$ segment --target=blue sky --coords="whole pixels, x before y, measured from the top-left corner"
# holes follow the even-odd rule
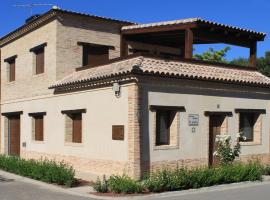
[[[270,15],[270,0],[225,0],[221,1],[215,0],[191,0],[187,1],[181,0],[101,0],[2,0],[0,6],[0,36],[2,36],[13,30],[23,24],[26,18],[30,16],[30,10],[27,8],[14,7],[15,4],[44,3],[54,4],[60,6],[61,8],[103,16],[143,23],[186,18],[191,17],[200,17],[209,20],[211,20],[226,24],[232,25],[267,33],[270,36],[270,27],[269,23]],[[230,59],[241,56],[247,57],[249,53],[248,49],[242,48],[232,48],[232,49],[226,58]],[[270,50],[270,38],[267,36],[265,41],[258,44],[258,55],[262,56],[266,50]],[[42,13],[50,9],[50,6],[36,7],[33,9],[33,13]],[[200,53],[207,49],[210,46],[196,46],[196,52]],[[223,47],[223,45],[210,45],[218,50]]]

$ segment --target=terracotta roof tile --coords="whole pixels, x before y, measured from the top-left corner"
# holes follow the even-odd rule
[[[69,85],[103,79],[114,76],[132,73],[152,74],[159,75],[164,75],[170,77],[188,78],[192,79],[203,80],[210,80],[226,82],[246,84],[262,85],[266,86],[270,86],[270,78],[267,77],[255,70],[253,70],[242,68],[223,66],[219,66],[212,64],[199,64],[191,62],[183,61],[178,61],[166,60],[158,58],[153,58],[141,56],[136,57],[128,59],[97,67],[75,72],[52,85],[50,88],[54,88]]]
[[[199,22],[205,24],[227,28],[236,30],[240,31],[249,32],[247,33],[257,34],[262,36],[266,36],[266,33],[258,32],[251,30],[241,28],[229,25],[219,23],[202,19],[203,18],[189,18],[185,19],[175,20],[159,22],[151,23],[139,24],[123,26],[122,29],[123,30],[139,29],[144,28],[157,27],[171,25],[187,24],[188,23]]]

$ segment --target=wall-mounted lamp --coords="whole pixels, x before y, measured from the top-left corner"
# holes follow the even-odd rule
[[[118,99],[119,98],[121,94],[120,89],[120,84],[117,82],[113,83],[113,85],[112,89],[115,93],[115,95]]]

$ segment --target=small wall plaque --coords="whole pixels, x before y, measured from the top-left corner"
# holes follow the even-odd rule
[[[189,126],[198,126],[199,124],[199,115],[197,114],[189,114],[188,119]]]

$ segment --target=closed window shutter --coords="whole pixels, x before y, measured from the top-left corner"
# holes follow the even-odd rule
[[[90,65],[97,65],[105,63],[109,61],[109,47],[99,46],[91,46],[85,45],[87,46],[83,46],[83,66]]]
[[[43,139],[43,116],[35,116],[35,140],[38,141],[43,141],[44,137]]]
[[[15,59],[13,62],[12,60],[9,64],[10,69],[9,74],[9,81],[12,82],[10,81],[15,81]]]
[[[35,52],[36,56],[36,74],[39,74],[44,73],[44,48],[40,49]]]
[[[82,141],[82,117],[81,113],[76,113],[75,115],[74,113],[72,117],[73,121],[73,127],[72,142],[77,143],[81,143]]]

